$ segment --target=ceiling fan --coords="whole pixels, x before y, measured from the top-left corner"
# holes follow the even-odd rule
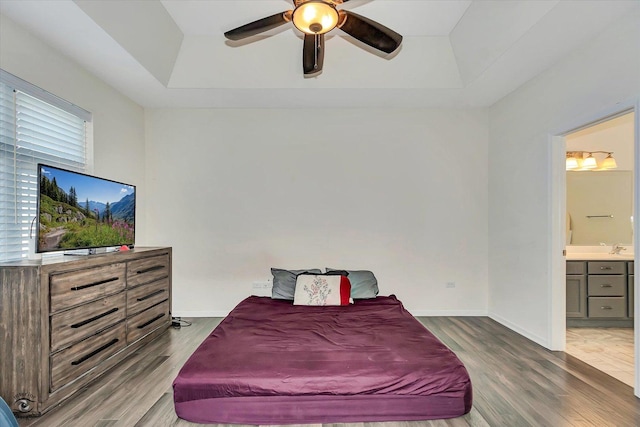
[[[293,22],[294,26],[304,33],[303,56],[303,69],[305,75],[318,73],[322,70],[324,55],[324,34],[337,27],[358,40],[372,47],[388,54],[393,52],[400,46],[403,36],[375,21],[346,10],[339,10],[335,7],[350,0],[293,0],[294,9],[275,14],[241,26],[224,33],[225,37],[235,41],[244,39],[278,27],[288,22]]]

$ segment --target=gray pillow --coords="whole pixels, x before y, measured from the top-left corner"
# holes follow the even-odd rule
[[[295,288],[297,275],[303,273],[320,274],[323,272],[319,269],[290,270],[271,268],[271,272],[273,276],[272,289],[272,298],[277,299],[294,300]]]
[[[375,298],[379,292],[377,280],[373,273],[367,270],[350,270],[326,268],[327,273],[335,271],[347,271],[349,280],[351,284],[351,298],[356,299],[366,299]]]

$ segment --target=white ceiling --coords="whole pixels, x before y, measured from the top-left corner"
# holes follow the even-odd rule
[[[401,48],[391,58],[373,51],[339,30],[327,33],[324,71],[317,77],[305,78],[302,71],[302,37],[289,23],[262,35],[240,42],[227,42],[222,33],[240,25],[292,8],[290,0],[0,0],[0,12],[17,22],[141,105],[148,107],[294,108],[299,107],[400,107],[489,106],[578,48],[632,9],[640,7],[639,0],[527,0],[523,1],[417,0],[353,0],[341,6],[386,25],[404,36]]]

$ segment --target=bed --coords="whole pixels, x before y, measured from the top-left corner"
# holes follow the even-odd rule
[[[252,296],[239,303],[202,343],[184,365],[173,383],[175,409],[179,418],[198,423],[278,424],[396,421],[426,420],[457,417],[469,412],[472,404],[472,388],[469,376],[462,361],[407,311],[396,297],[392,295],[357,301],[347,306],[297,306],[291,301]]]

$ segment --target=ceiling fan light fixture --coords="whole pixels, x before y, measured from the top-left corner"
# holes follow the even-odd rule
[[[294,26],[304,33],[309,34],[324,34],[336,27],[338,23],[339,15],[334,5],[321,0],[311,0],[301,4],[295,8],[292,15],[292,19]]]
[[[324,55],[324,34],[336,28],[364,44],[379,51],[390,54],[399,48],[403,38],[400,34],[373,20],[347,10],[337,10],[337,6],[349,0],[293,0],[294,10],[287,10],[246,24],[223,33],[228,40],[236,41],[251,37],[273,29],[290,22],[300,31],[304,34],[303,43],[303,70],[305,75],[315,75],[322,71]]]

